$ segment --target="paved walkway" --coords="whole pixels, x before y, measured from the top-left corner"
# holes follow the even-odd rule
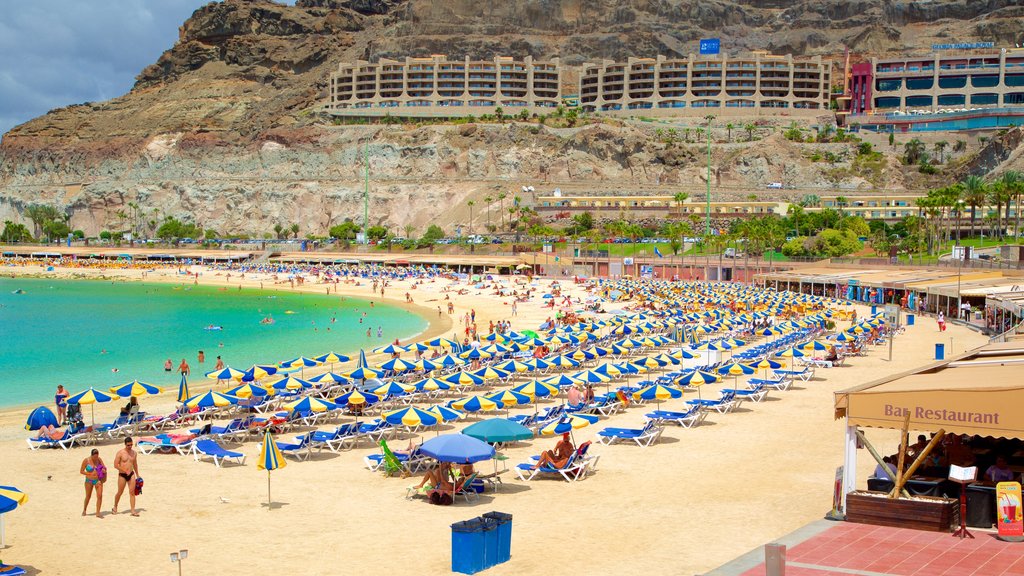
[[[776,541],[787,545],[787,576],[1024,576],[1024,543],[1010,543],[997,540],[993,532],[972,530],[975,539],[958,539],[949,534],[822,520],[808,525]],[[711,572],[706,576],[765,576],[763,546]]]

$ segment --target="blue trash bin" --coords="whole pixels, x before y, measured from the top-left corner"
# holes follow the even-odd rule
[[[484,540],[483,522],[479,519],[475,518],[467,521],[458,522],[451,525],[452,533],[452,571],[464,574],[474,574],[485,569],[483,553],[485,545]]]
[[[872,305],[871,308],[871,314],[874,315],[877,313],[877,307],[876,305]]]
[[[498,563],[498,522],[490,518],[482,517],[478,519],[482,525],[483,555],[483,569],[491,568]]]
[[[497,546],[497,563],[507,562],[510,558],[512,523],[512,514],[497,512],[490,512],[483,515],[483,517],[493,519],[498,523],[497,530],[498,543]]]
[[[915,325],[915,315],[911,314],[907,314],[906,319],[906,325],[911,326]]]
[[[944,360],[944,344],[940,343],[935,343],[935,360]]]

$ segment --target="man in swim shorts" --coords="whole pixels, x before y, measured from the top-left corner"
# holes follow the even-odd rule
[[[116,454],[114,462],[114,467],[118,472],[118,489],[112,511],[113,514],[117,514],[117,509],[120,498],[126,487],[128,487],[129,495],[131,516],[135,516],[139,515],[135,508],[136,499],[134,483],[133,481],[138,475],[137,453],[133,449],[133,441],[131,437],[124,438],[124,448]]]

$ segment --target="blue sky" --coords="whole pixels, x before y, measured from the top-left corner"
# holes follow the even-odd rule
[[[131,88],[138,73],[146,66],[155,62],[161,53],[172,46],[177,39],[179,26],[198,8],[210,0],[7,0],[0,11],[0,135],[19,124],[59,107],[90,101],[101,101],[124,94]]]

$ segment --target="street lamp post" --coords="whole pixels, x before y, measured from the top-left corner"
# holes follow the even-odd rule
[[[182,574],[182,563],[188,556],[188,549],[183,549],[178,552],[170,552],[170,562],[177,564],[179,576],[183,575]]]
[[[706,200],[706,221],[705,238],[710,237],[710,222],[711,182],[711,141],[712,137],[711,122],[716,118],[712,115],[708,115],[704,118],[707,122],[707,177]]]

